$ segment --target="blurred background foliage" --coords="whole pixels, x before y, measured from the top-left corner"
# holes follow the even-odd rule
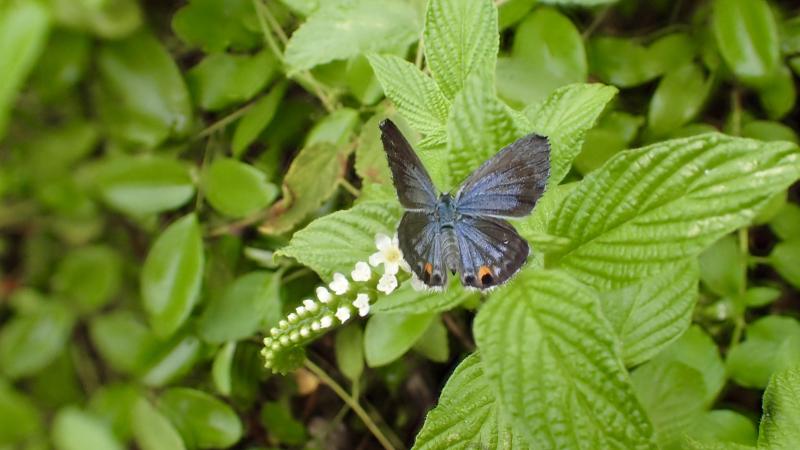
[[[0,449],[120,449],[135,445],[145,450],[196,448],[372,448],[377,445],[362,423],[313,374],[302,369],[290,377],[268,376],[258,355],[260,336],[320,283],[316,274],[288,259],[273,260],[272,253],[312,219],[351,205],[355,198],[386,195],[388,179],[376,125],[384,116],[394,117],[413,135],[384,96],[364,53],[392,53],[418,62],[424,0],[215,0],[169,1],[105,0],[0,1],[0,195]],[[498,96],[517,109],[543,99],[558,87],[574,82],[599,81],[619,87],[620,93],[588,136],[569,178],[578,179],[624,148],[715,130],[765,140],[798,141],[797,85],[800,74],[800,9],[792,0],[636,1],[573,1],[499,0],[501,49],[495,72]],[[719,409],[699,416],[696,433],[752,445],[762,393],[772,372],[800,362],[800,195],[797,186],[776,197],[753,228],[722,239],[700,257],[702,288],[693,329],[656,362],[703,361],[704,373],[672,371],[672,378],[657,380],[640,370],[632,377],[644,404],[671,401],[700,408],[712,401]],[[398,448],[409,445],[452,368],[473,345],[469,332],[470,314],[458,311],[396,321],[377,315],[365,330],[356,322],[317,342],[310,350],[341,383],[348,384]],[[702,380],[708,389],[693,389]]]

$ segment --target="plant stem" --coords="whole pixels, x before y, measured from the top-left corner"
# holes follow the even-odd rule
[[[361,419],[373,435],[386,450],[394,450],[395,448],[390,442],[379,428],[357,401],[344,390],[341,386],[319,367],[308,359],[306,359],[304,364],[307,369],[316,375],[319,379],[336,393]]]
[[[196,134],[193,138],[194,141],[202,139],[225,127],[238,119],[246,113],[253,107],[257,100],[244,105],[240,108],[216,121]]]
[[[355,197],[359,197],[360,195],[360,191],[344,178],[340,178],[339,180],[339,184],[346,190]]]

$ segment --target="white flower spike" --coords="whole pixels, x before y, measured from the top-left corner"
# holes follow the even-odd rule
[[[349,283],[346,277],[342,274],[337,272],[333,276],[333,281],[329,284],[329,288],[338,295],[342,295],[346,293],[349,288]]]
[[[334,315],[342,322],[340,323],[344,323],[350,318],[351,314],[350,309],[346,307],[339,307]]]
[[[390,294],[397,288],[398,284],[397,279],[394,274],[385,273],[379,280],[377,287],[378,290],[386,294]]]
[[[329,302],[333,298],[332,297],[331,293],[324,287],[320,286],[316,288],[316,294],[320,302],[324,304]]]
[[[379,251],[373,254],[369,258],[369,264],[375,267],[383,263],[384,267],[384,273],[394,275],[401,268],[405,271],[411,270],[403,258],[402,250],[399,247],[399,242],[396,234],[392,239],[383,234],[377,234],[375,238],[375,245]]]
[[[356,300],[352,302],[353,306],[358,309],[358,313],[360,317],[364,317],[368,314],[370,309],[369,296],[363,293],[357,294]]]
[[[310,312],[314,312],[317,310],[318,306],[314,301],[310,299],[305,299],[307,300],[303,300],[303,304],[306,310]]]
[[[351,273],[351,277],[354,281],[359,282],[363,282],[368,281],[371,277],[371,270],[369,266],[366,262],[360,261],[355,264],[355,268]]]
[[[332,325],[333,321],[333,318],[329,315],[325,315],[327,316],[323,316],[320,320],[320,327],[323,329],[328,328]]]

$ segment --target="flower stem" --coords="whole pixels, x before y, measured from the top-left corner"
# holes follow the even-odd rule
[[[319,367],[308,359],[306,359],[304,364],[307,369],[316,375],[319,379],[336,393],[361,419],[374,436],[386,450],[394,450],[395,448],[367,413],[361,406],[358,401],[348,394],[341,386]]]

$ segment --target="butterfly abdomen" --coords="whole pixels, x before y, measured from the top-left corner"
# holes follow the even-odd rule
[[[452,274],[459,270],[460,254],[456,235],[453,228],[443,228],[443,251],[445,266]]]

